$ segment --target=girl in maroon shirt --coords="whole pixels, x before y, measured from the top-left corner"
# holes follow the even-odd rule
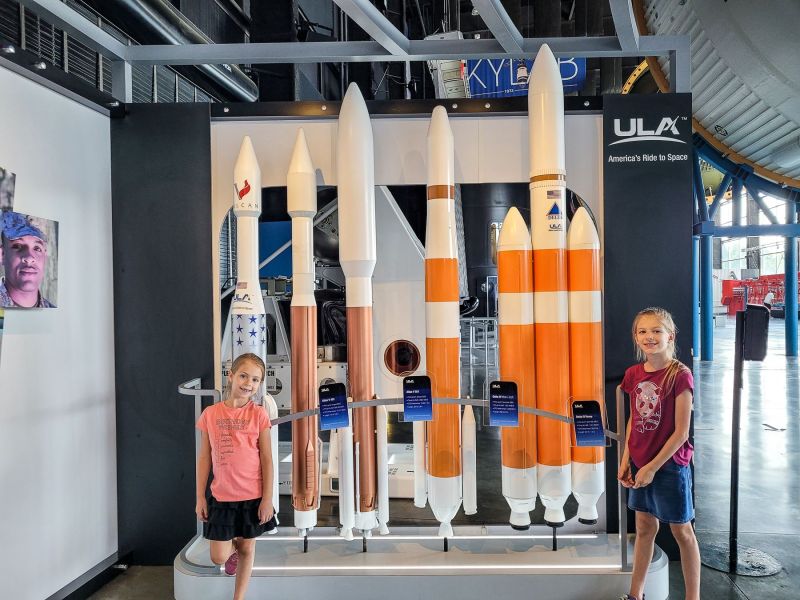
[[[620,600],[643,600],[645,580],[654,550],[654,541],[661,522],[668,523],[680,550],[686,600],[699,600],[700,578],[700,554],[692,523],[694,516],[690,465],[693,449],[688,440],[693,396],[693,379],[690,370],[675,358],[675,338],[677,330],[670,313],[661,308],[651,307],[638,313],[633,321],[632,335],[637,357],[641,362],[626,370],[621,387],[631,398],[631,416],[627,424],[625,447],[617,478],[629,490],[628,507],[635,511],[637,536],[635,540],[633,570],[629,594],[621,596]]]

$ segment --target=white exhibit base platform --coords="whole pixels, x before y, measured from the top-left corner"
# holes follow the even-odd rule
[[[515,532],[506,526],[486,527],[455,527],[455,537],[448,539],[448,552],[443,551],[443,540],[435,536],[436,528],[393,528],[390,535],[367,538],[367,552],[362,552],[362,538],[347,542],[332,528],[315,528],[308,539],[308,552],[303,552],[304,541],[290,529],[258,539],[255,563],[248,593],[253,598],[346,597],[350,599],[406,600],[411,597],[472,599],[507,598],[578,600],[613,600],[629,590],[630,572],[621,568],[619,536],[604,534],[567,534],[558,537],[558,550],[552,551],[552,537],[544,527],[535,527],[526,532]],[[207,540],[196,536],[176,558],[174,564],[174,596],[176,600],[229,600],[232,596],[235,578],[225,576],[221,569],[210,562]],[[668,559],[657,546],[645,589],[648,600],[666,600],[668,593]]]

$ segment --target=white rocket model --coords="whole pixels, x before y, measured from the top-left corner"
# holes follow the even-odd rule
[[[341,107],[338,123],[336,157],[340,244],[340,263],[345,276],[349,394],[355,403],[374,399],[372,304],[372,276],[376,262],[376,240],[373,139],[368,110],[357,85],[350,84]],[[378,470],[378,457],[385,450],[378,447],[379,441],[376,434],[376,411],[374,407],[353,408],[352,435],[353,452],[340,463],[340,472],[353,471],[355,497],[352,505],[340,494],[340,511],[344,537],[353,526],[365,535],[379,526],[378,515],[388,518],[388,506],[377,511],[381,485],[388,490],[388,470]],[[348,440],[340,438],[342,451],[345,455]],[[344,428],[340,434],[346,438],[350,433]],[[351,509],[355,515],[350,525]],[[380,479],[387,480],[384,484],[379,484]]]
[[[549,47],[543,44],[536,57],[530,78],[528,98],[530,146],[530,194],[534,290],[536,389],[536,404],[538,408],[568,417],[570,356],[569,352],[565,206],[566,184],[563,102],[563,90],[558,63]],[[540,417],[537,422],[538,493],[545,507],[544,521],[553,526],[563,525],[565,518],[563,506],[571,491],[571,437],[568,423]]]
[[[315,267],[313,253],[313,219],[317,211],[316,179],[304,132],[299,129],[287,175],[287,208],[292,221],[292,298],[290,312],[291,324],[292,412],[300,412],[317,407],[317,317],[314,290]],[[296,527],[303,536],[316,525],[319,500],[319,482],[318,465],[319,455],[318,420],[315,415],[292,421],[292,499]]]
[[[237,220],[237,283],[231,306],[230,342],[232,360],[245,353],[254,353],[266,362],[266,336],[265,309],[259,281],[258,256],[258,220],[261,213],[261,174],[257,159],[250,137],[245,135],[234,168],[234,214]],[[278,457],[278,427],[273,427],[270,432],[273,467],[273,504],[277,514],[279,504]],[[262,382],[261,395],[270,420],[278,419],[277,405],[271,395],[265,392],[265,382]]]
[[[433,398],[458,398],[460,394],[460,337],[458,273],[454,197],[454,145],[446,110],[440,105],[433,110],[427,137],[428,161],[425,278],[426,322],[426,364]],[[462,420],[459,404],[433,404],[433,419],[427,423],[427,487],[428,501],[436,519],[440,522],[439,535],[450,538],[453,534],[451,523],[462,502],[462,476],[465,465],[462,455]],[[474,451],[474,440],[464,444],[468,451]],[[474,427],[467,425],[467,433],[474,434]],[[465,418],[470,419],[471,411],[466,411]]]

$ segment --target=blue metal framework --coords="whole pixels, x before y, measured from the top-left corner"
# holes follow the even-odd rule
[[[709,144],[698,134],[694,134],[694,185],[695,207],[693,283],[693,338],[696,356],[699,342],[701,360],[713,361],[713,237],[733,237],[782,236],[786,237],[785,248],[785,334],[786,356],[798,357],[798,263],[797,240],[800,235],[798,216],[800,209],[800,190],[774,183],[754,173],[750,167],[734,163]],[[702,184],[700,162],[701,158],[726,174],[711,205],[707,205]],[[741,225],[743,188],[747,190],[759,208],[768,218],[770,225]],[[713,221],[726,192],[732,184],[733,226],[717,226]],[[785,224],[781,224],[760,196],[759,192],[778,198],[784,199],[787,203]]]

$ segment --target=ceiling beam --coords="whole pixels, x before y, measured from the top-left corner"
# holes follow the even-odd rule
[[[523,52],[523,39],[522,35],[499,0],[472,0],[472,5],[478,12],[480,16],[495,38],[507,53],[512,54],[519,54]]]
[[[617,36],[620,42],[621,48],[626,51],[638,51],[640,38],[633,11],[632,5],[630,0],[609,0],[614,24]]]
[[[543,38],[523,38],[523,52],[510,55],[496,39],[444,40],[410,40],[407,55],[393,55],[379,43],[374,41],[332,42],[298,42],[276,43],[166,45],[131,46],[127,48],[127,58],[133,64],[161,64],[176,65],[359,62],[379,62],[524,57],[534,57],[543,43],[547,43],[557,57],[593,57],[640,56],[644,54],[651,56],[667,56],[687,43],[687,36],[641,36],[639,51],[623,51],[616,37]]]
[[[368,0],[333,0],[335,4],[361,27],[371,38],[377,42],[391,54],[397,56],[407,56],[410,41]]]
[[[66,4],[58,0],[18,0],[19,3],[49,23],[67,32],[69,36],[74,38],[94,51],[102,54],[107,58],[115,60],[126,60],[128,47],[77,12]]]

